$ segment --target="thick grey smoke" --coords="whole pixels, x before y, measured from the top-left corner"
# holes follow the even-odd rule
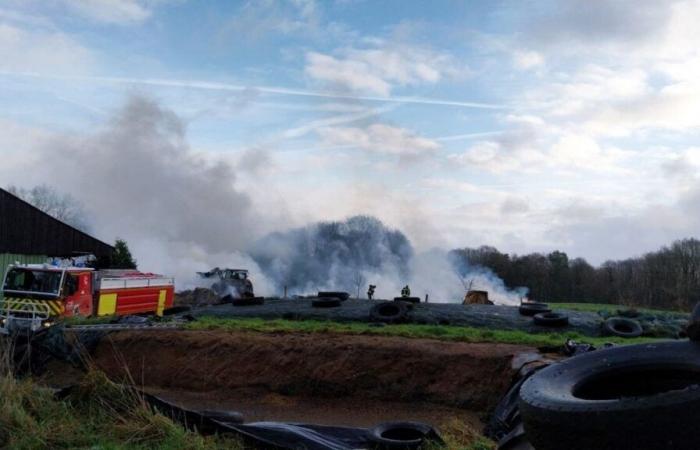
[[[252,252],[252,256],[265,273],[275,284],[278,291],[286,286],[290,293],[301,293],[328,289],[349,291],[357,294],[358,285],[364,293],[368,284],[381,277],[407,280],[409,276],[409,263],[413,253],[411,244],[401,231],[388,229],[377,219],[366,216],[356,216],[341,222],[322,222],[305,227],[271,234],[259,241]]]
[[[159,106],[154,100],[133,95],[103,128],[85,137],[56,139],[42,151],[39,165],[26,170],[40,170],[47,184],[54,185],[78,198],[94,216],[94,231],[97,236],[109,241],[119,236],[127,240],[143,269],[175,275],[178,280],[178,287],[187,287],[195,278],[195,271],[205,271],[215,266],[242,265],[261,277],[261,291],[265,290],[263,277],[257,271],[254,262],[243,253],[247,243],[253,241],[256,222],[249,197],[236,189],[234,169],[227,163],[206,161],[196,156],[188,145],[185,126],[176,114]]]
[[[141,97],[131,97],[105,128],[93,136],[69,142],[59,143],[58,147],[51,150],[49,157],[54,179],[62,185],[77,191],[90,209],[98,213],[108,227],[116,229],[138,229],[165,240],[182,243],[193,242],[210,252],[238,250],[251,238],[252,223],[250,199],[234,188],[235,176],[233,169],[226,162],[208,163],[194,156],[187,143],[184,125],[174,113],[158,106],[154,101]]]
[[[488,269],[477,266],[466,266],[456,267],[445,250],[437,249],[415,254],[410,242],[401,231],[389,229],[376,218],[365,216],[356,216],[341,222],[322,222],[305,227],[271,234],[258,242],[252,252],[252,256],[267,277],[274,284],[276,292],[282,292],[286,285],[289,294],[306,294],[321,290],[342,290],[364,298],[368,285],[377,285],[376,298],[391,298],[400,294],[401,287],[407,284],[411,287],[412,295],[424,298],[427,294],[432,302],[458,302],[462,300],[466,292],[463,280],[471,281],[473,289],[487,290],[492,300],[500,304],[517,304],[523,294],[520,290],[509,290],[499,278]]]

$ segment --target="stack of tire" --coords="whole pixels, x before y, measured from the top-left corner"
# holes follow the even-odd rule
[[[519,311],[520,314],[526,316],[532,316],[535,325],[547,327],[563,327],[569,324],[568,316],[565,314],[552,311],[546,303],[532,302],[526,302],[520,304]]]
[[[349,293],[340,291],[319,291],[316,299],[312,300],[312,307],[321,308],[330,308],[337,307],[341,306],[342,302],[349,298]]]

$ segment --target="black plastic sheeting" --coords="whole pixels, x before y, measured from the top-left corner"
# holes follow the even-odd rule
[[[391,445],[380,444],[371,438],[371,429],[363,428],[275,422],[242,423],[242,415],[231,411],[197,411],[184,408],[160,397],[137,390],[142,398],[156,411],[183,425],[187,429],[204,434],[234,434],[256,448],[275,450],[348,450],[373,448],[388,449],[413,449],[419,446],[402,444],[398,441]],[[430,442],[436,445],[444,446],[444,442],[436,431],[427,424],[415,424],[430,431],[425,433],[424,443]],[[57,399],[66,399],[77,386],[70,386],[59,390],[54,394]],[[235,420],[218,420],[223,416],[230,416]]]
[[[242,415],[234,422],[214,418],[233,413],[229,411],[206,412],[189,410],[159,397],[142,392],[144,399],[157,411],[190,429],[207,434],[212,433],[234,433],[257,448],[274,449],[337,450],[350,450],[364,448],[377,448],[377,442],[372,439],[370,429],[361,428],[274,422],[261,422],[242,424]],[[439,445],[445,444],[432,427],[420,424],[429,431],[425,435],[425,442],[430,441]],[[398,443],[390,447],[378,447],[400,449],[417,448],[417,446],[403,446]]]
[[[392,444],[379,444],[372,438],[372,429],[292,423],[270,422],[243,423],[243,416],[233,411],[197,411],[184,408],[160,397],[139,391],[143,399],[155,410],[188,428],[203,434],[224,433],[231,433],[240,437],[247,443],[262,449],[348,450],[364,448],[403,449],[419,448],[415,445],[406,445],[396,441]],[[73,339],[67,340],[62,326],[55,326],[27,338],[26,347],[34,349],[30,358],[35,362],[31,373],[37,374],[41,369],[39,361],[44,362],[48,356],[79,366],[84,362],[83,352],[93,350],[107,331],[81,331],[74,334]],[[424,442],[430,441],[438,445],[445,443],[431,426],[424,424],[414,424],[424,435]],[[55,397],[61,399],[66,398],[76,386],[70,386],[56,392]]]

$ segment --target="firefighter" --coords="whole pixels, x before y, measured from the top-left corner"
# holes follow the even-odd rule
[[[410,289],[408,285],[407,285],[403,287],[401,291],[401,297],[410,297],[411,293]]]
[[[372,301],[373,297],[375,291],[376,285],[371,285],[370,283],[367,293],[368,299]]]

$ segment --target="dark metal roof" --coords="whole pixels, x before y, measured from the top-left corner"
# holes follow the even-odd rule
[[[0,253],[9,253],[33,255],[45,255],[55,257],[68,257],[83,254],[92,254],[96,256],[107,256],[113,254],[113,247],[81,231],[54,218],[21,199],[0,188]]]

